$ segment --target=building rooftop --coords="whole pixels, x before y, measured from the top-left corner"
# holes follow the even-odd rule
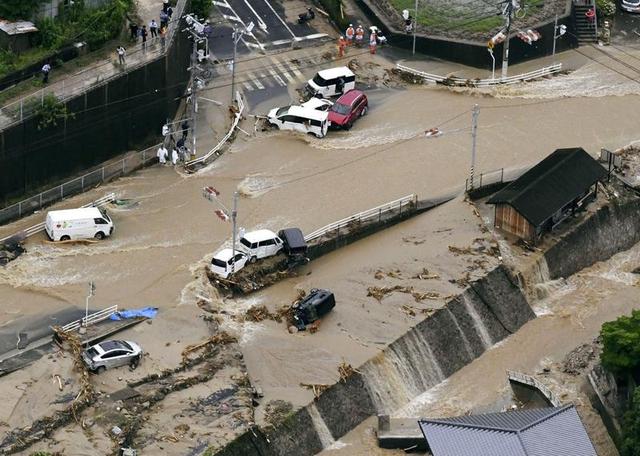
[[[573,456],[597,456],[594,448],[573,405],[478,415],[464,416],[445,419],[419,420],[419,424],[433,456],[548,456],[552,455]]]
[[[558,149],[488,200],[487,204],[507,204],[511,206],[533,225],[538,226],[573,200],[582,194],[591,186],[606,175],[605,169],[582,148]]]
[[[16,35],[28,33],[37,32],[38,30],[32,22],[28,21],[19,21],[13,22],[5,20],[0,19],[0,29],[8,35]]]

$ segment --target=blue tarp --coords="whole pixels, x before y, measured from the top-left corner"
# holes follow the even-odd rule
[[[110,317],[111,320],[118,320],[134,318],[141,317],[145,317],[150,319],[155,317],[158,311],[158,308],[152,307],[144,307],[146,308],[137,309],[125,310],[114,313]]]

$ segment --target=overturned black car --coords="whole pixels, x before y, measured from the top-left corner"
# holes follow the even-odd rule
[[[305,330],[307,325],[311,324],[332,310],[335,306],[335,299],[334,294],[330,291],[322,289],[312,289],[306,297],[296,303],[292,306],[294,313],[294,324],[299,331]]]

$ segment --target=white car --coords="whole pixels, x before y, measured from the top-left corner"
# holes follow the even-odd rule
[[[301,106],[286,106],[272,109],[267,116],[268,122],[272,125],[276,126],[281,130],[292,130],[307,134],[312,134],[320,139],[325,136],[327,132],[329,124],[328,120],[328,112]]]
[[[82,357],[83,361],[89,370],[96,373],[101,373],[107,369],[120,366],[129,365],[133,368],[137,367],[143,353],[142,349],[139,345],[132,341],[108,340],[92,346],[83,352]]]
[[[300,105],[303,107],[309,108],[321,111],[328,111],[333,104],[333,102],[323,98],[313,97]]]
[[[252,263],[257,260],[275,255],[283,249],[283,242],[280,237],[270,230],[263,229],[245,233],[240,239],[240,247],[247,255]]]
[[[355,89],[355,74],[346,66],[319,71],[313,78],[308,81],[305,91],[311,96],[319,94],[324,97],[340,96],[350,90]]]
[[[621,0],[621,1],[620,5],[622,10],[629,12],[636,12],[634,13],[640,12],[640,0]]]
[[[211,262],[210,268],[211,272],[223,278],[228,278],[232,273],[237,272],[245,266],[249,259],[249,258],[245,253],[240,250],[236,250],[235,255],[235,260],[233,257],[233,250],[229,248],[226,248],[215,254]]]

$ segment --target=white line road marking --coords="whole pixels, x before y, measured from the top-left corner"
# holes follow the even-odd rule
[[[228,20],[242,23],[242,21],[239,17],[235,16],[227,15],[228,14],[223,14],[223,17]]]
[[[305,78],[303,74],[297,67],[294,63],[283,59],[284,60],[284,64],[290,71],[294,73],[294,75],[300,80],[304,82]]]
[[[296,40],[299,41],[315,39],[325,37],[329,36],[327,35],[329,34],[322,33],[318,33],[316,34],[312,34],[301,37],[296,37]]]
[[[213,5],[221,7],[230,8],[229,4],[225,1],[219,1],[213,0],[212,3]]]
[[[243,26],[246,30],[247,26],[246,25],[231,6],[232,5],[228,5],[230,10],[231,10],[237,19]],[[255,36],[252,32],[248,33],[248,35],[252,37],[254,39],[261,50],[264,50],[264,46]],[[243,37],[241,37],[241,41],[249,48],[248,43],[247,44]],[[229,19],[231,18],[223,14],[225,18]],[[236,19],[231,19],[234,20]]]
[[[294,39],[297,37],[295,35],[283,19],[279,16],[275,10],[271,5],[269,1],[270,0],[264,0],[264,1],[267,5],[278,18],[280,21],[291,34]]]
[[[283,39],[279,40],[273,41],[267,44],[274,46],[277,46],[285,44],[291,44],[293,40],[291,39]]]
[[[264,31],[266,33],[268,33],[266,24],[254,9],[251,5],[248,0],[244,0],[247,6],[252,12],[255,16],[258,22],[258,27]]]
[[[244,44],[248,47],[250,48],[261,49],[261,48],[258,44],[252,43],[248,43],[243,40]]]
[[[242,82],[242,84],[245,88],[245,89],[249,91],[253,91],[255,89],[247,82]]]
[[[268,69],[269,72],[276,81],[282,86],[286,86],[286,84],[282,78],[271,68]]]
[[[272,57],[271,60],[275,65],[283,76],[290,82],[294,82],[294,78],[288,73],[286,69],[283,65],[284,64],[280,63],[276,57]]]
[[[272,87],[273,84],[270,81],[265,73],[261,73],[260,76],[260,81],[264,83],[263,86]]]
[[[251,80],[256,87],[261,90],[265,88],[262,84],[258,79],[258,78],[255,74],[251,72],[246,72],[247,76],[252,79]]]

